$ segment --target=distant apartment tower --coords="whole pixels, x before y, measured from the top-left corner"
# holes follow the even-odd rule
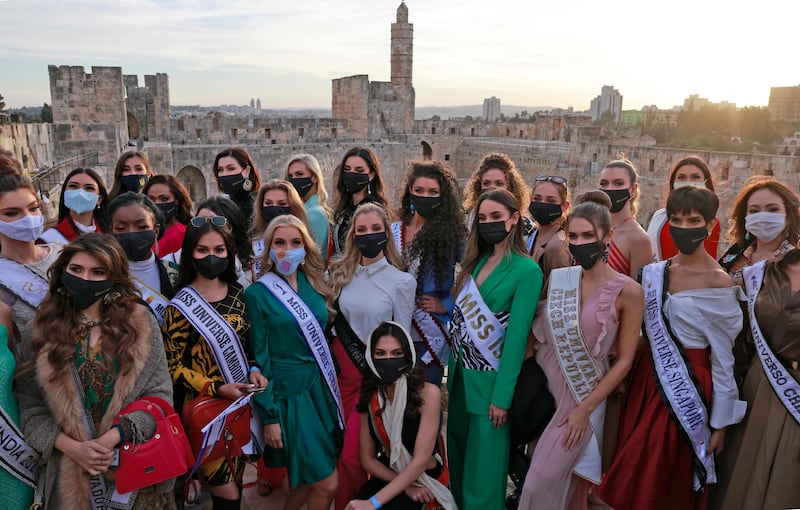
[[[593,122],[599,121],[604,113],[611,111],[614,116],[614,122],[619,122],[621,119],[622,104],[623,96],[612,86],[604,85],[601,90],[601,94],[591,101],[590,110]]]
[[[768,108],[772,120],[779,121],[800,122],[800,85],[789,87],[771,87]]]
[[[482,115],[484,120],[492,122],[499,121],[501,116],[501,102],[500,98],[493,96],[489,98],[484,99],[483,106],[483,110]]]

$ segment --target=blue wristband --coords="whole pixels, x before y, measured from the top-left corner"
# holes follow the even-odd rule
[[[372,503],[375,509],[375,510],[379,510],[382,506],[380,502],[377,499],[375,495],[374,495],[372,496],[371,496],[369,501]]]
[[[261,371],[259,367],[254,365],[249,368],[249,372]]]

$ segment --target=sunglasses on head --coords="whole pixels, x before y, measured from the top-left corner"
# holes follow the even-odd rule
[[[227,217],[219,216],[200,216],[190,219],[190,225],[196,228],[200,228],[207,223],[211,223],[214,227],[225,227],[228,223]]]
[[[566,178],[562,176],[556,175],[540,174],[535,176],[535,182],[544,182],[548,181],[566,186]]]

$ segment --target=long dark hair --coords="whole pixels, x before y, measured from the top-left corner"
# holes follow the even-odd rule
[[[64,199],[64,194],[67,188],[67,185],[72,177],[79,174],[84,174],[89,176],[97,184],[100,202],[93,212],[93,218],[103,232],[109,233],[109,208],[110,198],[103,179],[98,173],[89,168],[76,168],[68,174],[63,182],[59,200],[58,221],[59,223],[66,218],[73,230],[77,232],[75,224],[71,217],[70,210],[65,204]]]
[[[230,226],[218,227],[214,225],[209,221],[205,221],[201,227],[196,227],[190,224],[186,231],[182,245],[178,277],[175,286],[176,292],[194,281],[198,274],[195,266],[193,253],[201,237],[209,232],[214,231],[222,235],[227,251],[227,257],[228,265],[219,279],[230,285],[237,282],[235,263],[237,253],[235,244]]]
[[[158,174],[149,179],[142,190],[143,194],[147,195],[149,190],[153,185],[162,184],[167,186],[175,199],[176,211],[175,217],[180,224],[187,225],[192,217],[191,209],[192,207],[192,199],[187,189],[181,181],[172,175],[164,174]]]
[[[215,196],[205,200],[198,205],[196,210],[209,209],[218,215],[226,218],[232,230],[232,234],[238,255],[239,259],[245,267],[249,264],[252,251],[250,240],[248,233],[248,222],[239,206],[230,199],[222,196]]]
[[[346,192],[343,181],[343,177],[344,167],[347,159],[354,156],[362,158],[367,164],[370,170],[376,173],[366,190],[367,194],[372,202],[379,202],[388,209],[389,202],[384,193],[384,187],[380,164],[377,155],[371,149],[364,147],[354,147],[346,152],[334,173],[333,180],[335,189],[333,221],[338,221],[342,214],[353,205],[352,195]]]
[[[227,157],[232,157],[237,161],[243,170],[250,166],[250,171],[248,177],[253,183],[252,190],[247,194],[255,196],[261,186],[261,177],[251,156],[245,149],[238,147],[232,147],[224,150],[217,154],[214,161],[212,169],[215,178],[218,182],[218,177],[219,171],[218,167],[220,159]],[[219,190],[223,189],[218,184]]]
[[[152,165],[148,156],[144,153],[140,151],[127,151],[121,155],[116,164],[114,172],[114,183],[109,194],[113,199],[121,193],[122,185],[122,173],[127,160],[135,157],[141,160],[145,168],[148,179],[153,175]]]

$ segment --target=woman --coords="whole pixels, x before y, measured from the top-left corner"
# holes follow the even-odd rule
[[[742,391],[742,398],[748,402],[748,410],[741,424],[731,429],[726,442],[719,475],[719,490],[712,493],[712,508],[738,510],[751,510],[800,507],[800,487],[796,476],[800,469],[800,458],[797,454],[800,441],[800,416],[796,402],[786,398],[798,394],[800,347],[798,293],[800,286],[800,250],[794,248],[780,260],[762,261],[745,269],[750,324],[747,333],[750,360]]]
[[[114,172],[114,183],[109,195],[112,200],[122,193],[130,191],[136,193],[140,193],[149,178],[154,174],[151,163],[147,155],[139,151],[127,151],[121,155],[116,164]]]
[[[705,509],[708,492],[704,485],[716,482],[714,455],[723,448],[726,427],[739,422],[745,413],[747,403],[739,401],[733,370],[733,343],[742,328],[741,291],[710,255],[700,246],[713,230],[719,203],[717,196],[706,188],[684,187],[671,191],[667,203],[670,233],[680,253],[669,260],[647,265],[642,272],[642,286],[646,291],[645,306],[648,311],[643,328],[647,342],[640,349],[631,372],[630,387],[622,414],[616,455],[596,494],[615,509]]]
[[[366,475],[359,456],[359,443],[360,417],[355,410],[362,384],[362,375],[367,369],[364,352],[371,330],[381,321],[393,321],[400,324],[406,331],[410,329],[417,281],[411,275],[403,271],[403,261],[394,244],[389,239],[390,226],[386,212],[379,204],[367,203],[358,207],[353,217],[343,256],[332,263],[329,270],[329,283],[334,295],[338,297],[334,327],[336,332],[331,349],[339,367],[338,379],[346,420],[343,451],[338,463],[339,487],[336,498],[336,508],[340,510],[353,498],[366,480]]]
[[[367,340],[368,366],[358,405],[361,424],[362,463],[372,478],[361,488],[357,499],[348,503],[346,510],[371,510],[375,508],[402,510],[420,510],[427,508],[455,509],[455,503],[448,487],[448,470],[440,437],[441,417],[441,392],[438,386],[425,382],[419,370],[415,368],[416,355],[411,339],[406,329],[397,322],[379,322]]]
[[[355,147],[346,152],[334,175],[335,188],[333,221],[334,225],[333,230],[334,256],[339,256],[344,252],[346,235],[349,230],[351,220],[357,206],[363,203],[376,202],[388,209],[388,200],[384,194],[384,186],[379,162],[377,156],[371,149],[364,147]]]
[[[542,286],[542,271],[527,255],[524,242],[524,229],[517,199],[507,190],[490,190],[482,194],[476,205],[477,209],[458,281],[455,287],[456,303],[450,328],[453,342],[453,354],[450,358],[448,382],[449,398],[448,421],[448,451],[450,455],[453,494],[459,508],[503,509],[505,500],[505,490],[511,445],[509,428],[506,421],[518,375],[525,355],[526,343]]]
[[[298,154],[290,158],[286,168],[285,179],[291,183],[304,202],[313,239],[322,252],[323,260],[327,262],[329,254],[331,211],[327,204],[328,197],[322,171],[319,163],[315,157],[309,154]]]
[[[797,245],[800,234],[800,197],[788,186],[765,175],[749,181],[740,191],[734,203],[730,221],[731,225],[728,235],[729,239],[733,244],[720,259],[720,263],[738,285],[744,287],[742,276],[743,269],[762,260],[778,260]]]
[[[30,358],[23,368],[16,389],[20,405],[22,429],[30,445],[41,454],[39,483],[43,484],[45,509],[90,509],[90,483],[93,494],[104,483],[106,503],[114,490],[113,480],[103,479],[111,467],[115,449],[124,443],[142,443],[150,439],[155,430],[155,421],[149,413],[141,411],[119,415],[127,405],[146,396],[154,396],[172,401],[172,387],[166,363],[161,332],[154,318],[140,302],[139,292],[127,276],[127,262],[121,247],[112,237],[91,233],[78,238],[63,249],[50,271],[49,294],[42,302],[24,346]],[[174,508],[173,480],[140,490],[132,496],[135,509]]]
[[[166,227],[158,242],[158,254],[162,258],[181,249],[188,222],[192,219],[192,200],[188,191],[181,181],[171,175],[159,174],[150,178],[141,192],[146,195],[155,203],[160,210]]]
[[[250,155],[244,149],[236,147],[224,150],[216,155],[212,168],[220,190],[227,194],[230,199],[240,208],[248,224],[253,221],[254,213],[253,207],[255,196],[261,186],[261,177]]]
[[[640,268],[652,261],[650,239],[647,234],[635,219],[638,196],[638,173],[630,161],[623,159],[609,162],[602,170],[600,176],[600,189],[608,195],[611,201],[612,230],[614,234],[608,248],[609,258],[608,262],[610,267],[620,273],[636,278]]]
[[[539,174],[535,178],[535,182],[531,192],[531,201],[529,207],[529,211],[536,223],[537,227],[527,241],[528,252],[541,268],[545,282],[547,281],[551,270],[561,267],[571,266],[572,258],[566,246],[566,236],[563,227],[569,208],[569,194],[566,178],[556,175]]]
[[[516,197],[520,204],[520,209],[529,203],[529,190],[523,178],[518,172],[514,163],[507,155],[500,153],[491,153],[484,156],[477,169],[470,178],[465,187],[465,194],[464,207],[466,214],[466,222],[468,226],[472,225],[474,217],[477,211],[476,206],[481,193],[491,188],[508,190]],[[528,219],[523,216],[527,235],[533,226]]]
[[[578,197],[568,219],[567,228],[569,249],[579,266],[557,269],[551,272],[547,298],[538,311],[532,329],[536,344],[536,360],[545,372],[548,388],[556,403],[556,411],[536,444],[518,508],[551,510],[587,508],[588,482],[599,483],[602,469],[601,454],[605,401],[627,374],[634,358],[643,315],[643,295],[641,287],[629,277],[612,269],[605,259],[606,244],[614,238],[608,195],[598,191],[590,191]],[[617,351],[616,362],[609,368],[606,355],[612,348]]]
[[[392,235],[399,252],[404,255],[407,270],[417,281],[417,297],[411,333],[426,381],[441,384],[444,367],[449,355],[449,338],[444,325],[450,318],[454,303],[451,292],[455,278],[455,266],[462,258],[466,228],[463,222],[464,214],[458,194],[458,187],[452,171],[439,161],[412,162],[406,176],[401,204],[398,215],[402,220],[391,224]]]
[[[708,165],[703,159],[697,156],[690,156],[681,159],[673,166],[670,172],[668,184],[670,190],[685,186],[694,186],[707,188],[716,194],[714,182]],[[669,234],[669,223],[665,208],[656,211],[651,218],[647,233],[650,238],[653,252],[653,261],[659,261],[669,259],[677,254],[678,250]],[[716,260],[720,234],[720,226],[718,221],[711,234],[704,242],[704,249]]]
[[[265,242],[269,249],[262,258],[263,276],[245,291],[246,307],[251,320],[249,339],[256,363],[270,383],[265,391],[254,396],[254,408],[264,424],[265,460],[268,467],[288,467],[289,481],[292,491],[287,498],[285,508],[299,508],[306,503],[308,510],[328,510],[337,489],[336,460],[340,449],[343,415],[335,370],[324,332],[329,316],[328,304],[333,297],[324,282],[321,256],[302,221],[289,214],[274,219],[267,228]]]
[[[250,326],[244,303],[244,289],[236,282],[235,263],[235,247],[229,226],[223,216],[193,218],[185,236],[175,299],[170,302],[165,315],[163,329],[169,369],[175,388],[176,407],[181,407],[199,396],[209,382],[207,394],[234,400],[253,387],[264,387],[268,384],[256,365],[251,365],[245,353],[243,338]],[[235,457],[229,461],[224,456],[199,467],[200,476],[210,488],[214,510],[239,509],[242,500],[239,488],[245,457]],[[223,354],[228,345],[234,345],[233,356]],[[196,303],[187,307],[186,302]]]
[[[109,225],[108,209],[109,201],[109,196],[102,178],[93,170],[88,168],[77,168],[68,174],[63,184],[59,201],[58,220],[57,225],[47,230],[40,236],[39,240],[45,243],[64,245],[72,241],[82,234],[91,232],[104,233],[108,231]]]

